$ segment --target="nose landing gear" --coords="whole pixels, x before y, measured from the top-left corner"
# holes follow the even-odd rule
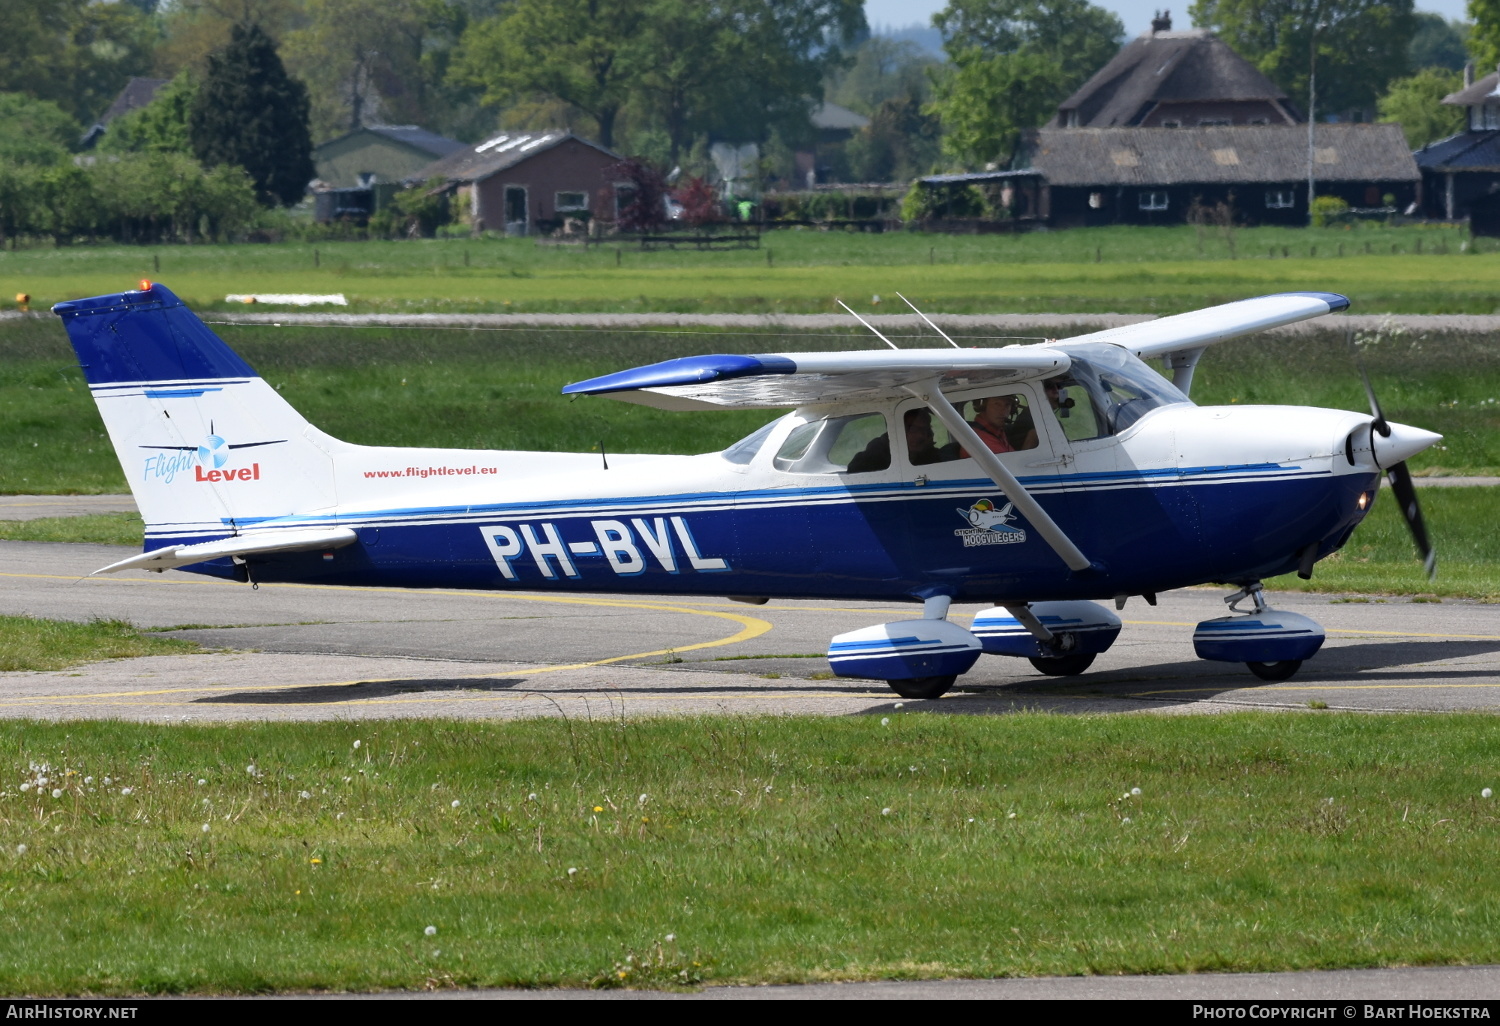
[[[1200,622],[1194,631],[1194,648],[1199,657],[1210,660],[1244,663],[1253,674],[1265,681],[1283,681],[1295,674],[1303,662],[1319,650],[1325,639],[1324,629],[1311,619],[1296,613],[1271,609],[1264,601],[1261,582],[1249,582],[1224,600],[1234,615]],[[1238,608],[1247,599],[1252,607],[1249,611]]]

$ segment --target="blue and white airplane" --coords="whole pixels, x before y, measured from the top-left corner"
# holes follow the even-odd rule
[[[759,603],[773,597],[919,602],[923,615],[834,637],[828,659],[837,675],[885,680],[903,697],[937,698],[984,653],[1026,658],[1044,674],[1081,674],[1122,629],[1116,613],[1098,603],[1213,582],[1234,586],[1229,615],[1199,623],[1193,637],[1199,657],[1243,663],[1264,680],[1285,679],[1320,648],[1325,632],[1308,617],[1266,607],[1261,579],[1295,570],[1308,577],[1317,561],[1342,547],[1368,511],[1386,471],[1431,572],[1434,561],[1404,461],[1442,436],[1385,420],[1371,391],[1372,414],[1289,406],[1198,407],[1188,398],[1195,366],[1208,345],[1347,308],[1345,297],[1317,292],[1272,295],[1044,344],[977,348],[882,349],[855,352],[701,356],[667,361],[569,385],[562,391],[673,410],[747,408],[790,411],[724,451],[687,457],[561,453],[369,447],[336,440],[307,422],[168,289],[144,282],[142,290],[57,304],[145,522],[145,552],[98,571],[178,569],[242,581],[723,596]],[[965,628],[946,619],[952,601],[994,603]],[[1163,359],[1170,381],[1143,360]]]

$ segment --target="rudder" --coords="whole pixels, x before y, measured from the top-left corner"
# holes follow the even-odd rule
[[[314,428],[168,289],[155,283],[145,290],[60,303],[52,309],[61,317],[146,525],[148,550],[165,539],[198,539],[223,536],[265,519],[329,509],[336,501],[331,438]]]

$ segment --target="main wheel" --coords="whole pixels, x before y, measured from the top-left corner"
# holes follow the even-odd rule
[[[1246,666],[1254,675],[1263,680],[1272,682],[1286,680],[1295,674],[1302,664],[1302,660],[1284,660],[1273,662],[1247,662]]]
[[[949,690],[957,679],[956,675],[937,676],[887,681],[888,685],[901,697],[915,699],[936,699]]]
[[[1082,674],[1090,667],[1096,657],[1096,653],[1080,653],[1060,657],[1044,658],[1033,657],[1029,659],[1032,665],[1043,674],[1055,676],[1070,676]]]

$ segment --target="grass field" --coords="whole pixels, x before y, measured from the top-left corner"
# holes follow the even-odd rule
[[[97,660],[157,655],[183,654],[202,651],[196,643],[139,633],[131,624],[117,620],[96,620],[86,623],[42,619],[20,616],[0,616],[0,671],[39,670],[56,670]]]
[[[0,991],[40,995],[513,986],[691,986],[699,983],[1054,974],[1158,973],[1477,963],[1500,961],[1500,899],[1484,871],[1500,841],[1500,817],[1480,789],[1497,784],[1493,717],[1246,713],[1211,717],[958,717],[893,712],[887,719],[673,719],[608,722],[289,724],[163,728],[114,722],[0,724],[0,923]]]
[[[1183,227],[1086,229],[1007,236],[968,236],[778,231],[763,236],[763,249],[711,253],[546,246],[529,239],[506,239],[173,247],[88,247],[0,251],[0,307],[14,307],[14,295],[27,292],[37,310],[56,301],[132,288],[141,277],[162,281],[200,310],[226,309],[225,295],[248,292],[342,292],[357,311],[682,311],[837,312],[835,296],[870,310],[871,297],[901,291],[928,309],[949,312],[1173,312],[1274,291],[1315,289],[1343,292],[1361,313],[1491,313],[1500,308],[1500,254],[1489,240],[1478,240],[1484,251],[1461,251],[1467,241],[1459,230],[1425,226],[1347,229],[1244,229],[1233,232],[1233,253],[1222,233]]]

